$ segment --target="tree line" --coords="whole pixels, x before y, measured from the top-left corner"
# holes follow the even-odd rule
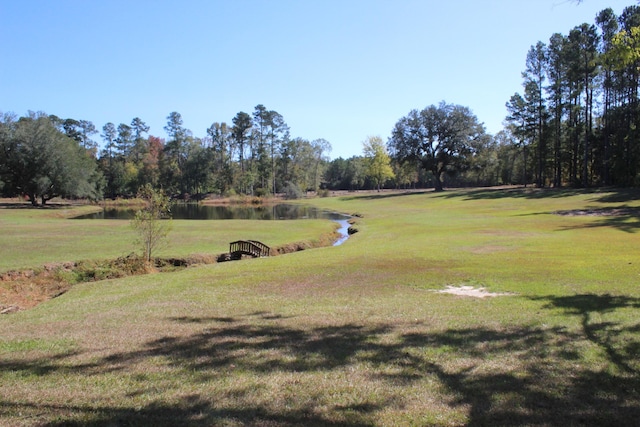
[[[5,196],[23,195],[36,204],[57,196],[99,199],[134,196],[139,189],[148,185],[176,196],[209,194],[262,196],[280,193],[295,198],[310,190],[315,191],[421,187],[467,186],[535,183],[539,187],[612,185],[629,186],[640,184],[640,24],[640,6],[629,6],[618,16],[609,8],[598,13],[593,24],[576,25],[567,35],[553,34],[547,43],[537,42],[526,54],[522,93],[515,93],[506,104],[507,114],[502,131],[490,136],[469,108],[444,102],[411,112],[397,121],[386,143],[378,135],[363,140],[363,155],[330,160],[331,143],[323,139],[309,140],[292,136],[283,116],[259,103],[251,114],[239,111],[230,122],[213,122],[201,138],[185,128],[179,112],[170,112],[165,128],[167,140],[149,134],[149,127],[138,116],[128,124],[106,123],[99,131],[92,122],[30,112],[23,118],[10,113],[0,114],[0,192]]]
[[[330,143],[324,139],[309,140],[290,136],[289,128],[282,115],[259,104],[251,114],[239,111],[230,122],[214,122],[206,130],[206,136],[197,137],[184,126],[181,114],[173,111],[166,118],[166,140],[149,134],[150,127],[138,116],[128,124],[107,123],[99,130],[90,120],[64,119],[41,112],[29,112],[26,116],[18,117],[12,113],[0,113],[0,194],[6,197],[24,196],[34,204],[44,203],[55,197],[99,199],[136,197],[140,188],[159,188],[175,197],[196,197],[211,193],[225,196],[242,195],[264,196],[281,193],[290,198],[300,197],[307,191],[335,189],[360,189],[383,185],[390,176],[389,160],[381,137],[371,137],[362,145],[369,147],[371,159],[360,156],[332,162],[328,156],[332,148]],[[342,162],[348,163],[350,168],[339,168]]]
[[[102,130],[104,149],[98,159],[98,164],[105,178],[105,197],[115,197],[135,194],[136,189],[147,184],[165,189],[169,194],[191,195],[208,193],[229,194],[265,195],[288,191],[292,188],[315,189],[320,185],[322,168],[331,149],[329,142],[323,139],[309,141],[302,138],[291,138],[288,127],[282,115],[261,105],[256,106],[253,114],[238,112],[230,123],[216,121],[207,129],[205,137],[195,137],[192,132],[184,127],[181,115],[177,112],[170,113],[164,128],[168,136],[166,141],[154,136],[144,137],[149,129],[140,119],[135,118],[130,125],[107,123]]]
[[[387,143],[394,161],[415,166],[422,173],[413,175],[420,185],[429,184],[440,190],[445,180],[448,185],[469,185],[534,184],[539,187],[630,186],[640,185],[640,6],[628,6],[618,17],[610,7],[596,14],[595,24],[584,23],[573,28],[565,35],[558,33],[551,35],[548,43],[538,42],[527,51],[523,76],[523,92],[514,94],[506,103],[507,113],[503,130],[494,136],[486,135],[482,126],[468,108],[444,103],[430,106],[420,111],[414,110],[397,122]]]
[[[508,116],[504,139],[511,140],[511,145],[518,148],[523,157],[517,174],[523,176],[518,180],[534,182],[538,186],[571,186],[616,185],[623,186],[638,185],[640,161],[640,116],[638,92],[640,85],[640,6],[628,6],[618,17],[610,7],[598,13],[593,24],[584,23],[573,28],[565,35],[558,33],[552,35],[546,44],[540,41],[528,50],[523,77],[523,93],[515,93],[507,103]]]
[[[320,187],[331,147],[328,141],[321,139],[311,141],[301,138],[291,138],[284,118],[277,112],[258,105],[252,115],[239,111],[230,124],[215,121],[207,130],[205,137],[195,137],[192,132],[184,127],[181,115],[177,112],[170,113],[164,128],[168,136],[166,140],[148,134],[150,127],[137,116],[128,124],[105,123],[100,132],[89,120],[61,119],[54,115],[30,112],[22,118],[10,113],[0,114],[0,191],[5,196],[23,195],[36,204],[58,196],[98,199],[135,196],[139,188],[149,185],[175,195],[191,195],[209,193],[223,194],[265,195],[289,191],[295,193]],[[98,144],[97,135],[103,140]]]

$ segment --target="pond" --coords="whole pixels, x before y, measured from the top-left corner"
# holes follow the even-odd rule
[[[267,206],[204,205],[192,203],[176,203],[171,206],[171,215],[173,219],[180,220],[227,220],[231,219],[250,220],[288,220],[311,219],[327,219],[338,223],[340,227],[338,231],[341,236],[334,244],[335,247],[348,239],[349,216],[316,208],[309,206],[289,204],[279,204]],[[135,209],[119,208],[104,208],[103,210],[95,213],[78,216],[73,219],[114,219],[131,220],[135,214]]]

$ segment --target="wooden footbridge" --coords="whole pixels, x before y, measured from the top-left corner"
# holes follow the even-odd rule
[[[270,256],[270,247],[258,241],[250,240],[238,240],[240,241],[231,242],[229,251],[231,259],[236,260],[241,259],[243,255],[251,256],[252,257],[257,258]]]

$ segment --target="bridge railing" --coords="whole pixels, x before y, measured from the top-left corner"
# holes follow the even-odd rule
[[[270,256],[270,247],[258,241],[253,240],[249,240],[249,242],[253,244],[254,248],[258,248],[261,257],[264,256]]]
[[[239,259],[243,254],[255,257],[263,257],[270,256],[270,248],[266,245],[258,241],[250,240],[241,240],[239,241],[231,242],[229,251],[232,258],[235,259]]]

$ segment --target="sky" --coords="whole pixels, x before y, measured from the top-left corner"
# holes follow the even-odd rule
[[[634,0],[583,0],[580,4],[568,0],[75,0],[0,0],[0,112],[25,115],[30,111],[40,111],[63,118],[92,121],[99,130],[108,122],[129,124],[137,116],[150,126],[150,135],[166,138],[167,116],[174,111],[182,114],[183,126],[202,138],[213,122],[230,122],[240,110],[252,114],[258,103],[283,115],[292,136],[311,140],[323,138],[331,143],[330,159],[362,155],[362,142],[372,135],[388,139],[396,122],[413,110],[445,102],[469,107],[490,134],[500,132],[506,113],[505,104],[515,92],[522,92],[522,78],[527,50],[539,41],[547,42],[553,33],[568,34],[571,29],[585,22],[594,25],[596,13],[610,6],[618,16],[626,6],[637,4]],[[99,133],[93,138],[102,143]]]

